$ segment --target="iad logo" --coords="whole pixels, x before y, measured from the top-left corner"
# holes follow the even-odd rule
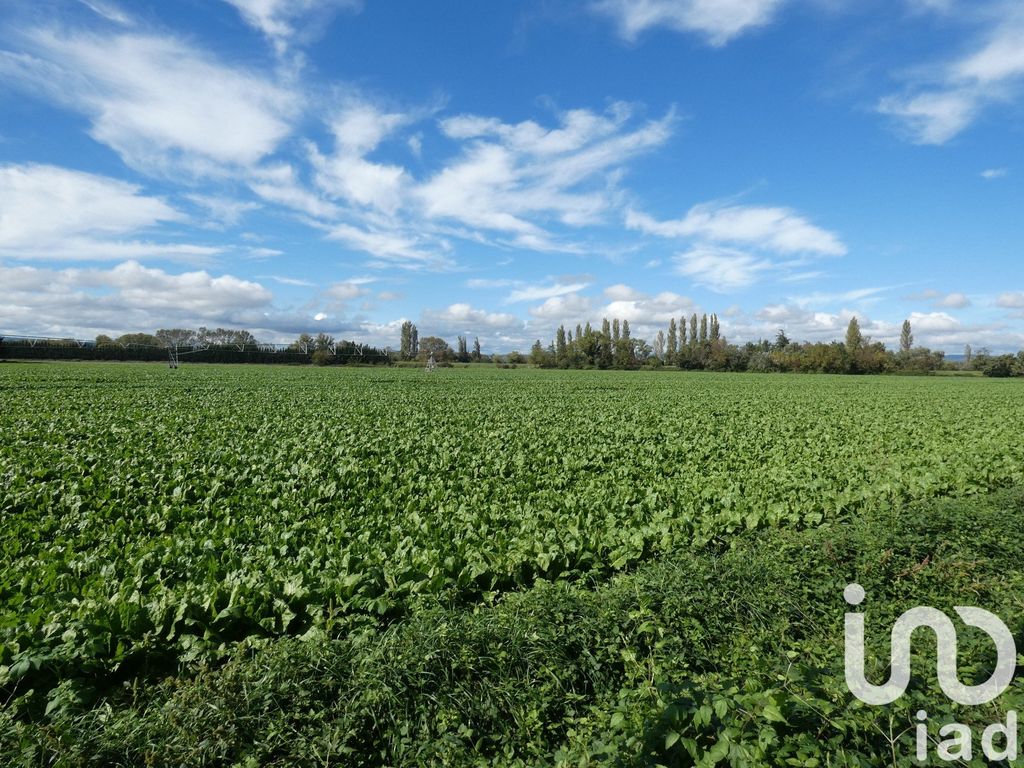
[[[966,706],[978,706],[992,701],[1008,688],[1014,676],[1017,650],[1011,632],[997,616],[982,608],[959,606],[953,608],[964,623],[982,630],[993,640],[998,655],[995,669],[989,679],[978,685],[968,686],[960,682],[957,670],[957,632],[952,620],[944,613],[934,608],[919,606],[904,612],[892,627],[890,649],[890,677],[885,683],[875,686],[865,678],[865,614],[846,612],[845,617],[845,674],[847,685],[855,697],[868,704],[877,706],[889,704],[905,693],[911,675],[911,639],[915,630],[926,626],[935,634],[937,647],[937,677],[941,690],[950,700]],[[987,759],[994,760],[1017,759],[1016,712],[1010,711],[1005,725],[999,722],[986,728],[982,738],[982,749]],[[953,736],[938,744],[937,755],[942,760],[972,760],[972,733],[967,725],[952,723],[941,727],[939,736]],[[864,601],[865,591],[859,584],[850,584],[843,590],[847,604],[858,606]],[[927,760],[928,737],[926,724],[917,725],[917,759]],[[995,748],[993,739],[1002,734],[1006,743],[1004,749]],[[918,720],[927,720],[927,713],[918,712]]]

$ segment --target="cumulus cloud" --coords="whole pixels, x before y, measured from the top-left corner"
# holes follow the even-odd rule
[[[996,300],[996,306],[1004,308],[1020,309],[1024,308],[1024,291],[1014,291],[1001,293]]]
[[[731,341],[742,341],[773,338],[779,329],[783,329],[790,338],[799,341],[823,342],[842,341],[850,318],[856,316],[866,337],[886,344],[890,349],[898,347],[903,318],[890,320],[873,317],[862,308],[842,307],[831,312],[815,306],[799,306],[792,303],[777,303],[767,305],[755,311],[730,313],[727,320],[723,319],[723,329]],[[945,312],[912,312],[908,318],[913,326],[916,346],[958,352],[967,344],[977,347],[988,345],[995,349],[1019,349],[1024,342],[1024,335],[1005,324],[995,323],[967,323]]]
[[[291,121],[302,107],[299,97],[260,75],[224,64],[187,43],[168,36],[129,33],[105,35],[38,30],[27,36],[30,53],[0,52],[0,73],[11,83],[84,113],[91,121],[90,136],[115,150],[129,165],[152,174],[180,171],[196,174],[223,172],[224,166],[249,167],[274,151],[291,130]]]
[[[549,298],[541,304],[529,309],[529,313],[532,317],[544,320],[552,327],[565,323],[573,324],[591,319],[593,304],[589,298],[574,293]]]
[[[628,41],[632,41],[649,28],[663,27],[675,31],[703,35],[712,46],[721,46],[747,31],[768,24],[783,4],[783,0],[599,0],[591,5],[594,10],[613,19],[621,36]]]
[[[342,302],[351,300],[369,294],[370,290],[365,286],[374,280],[370,279],[366,279],[354,278],[352,279],[336,282],[329,286],[324,292],[325,296]]]
[[[633,336],[652,339],[658,331],[666,329],[669,321],[697,311],[697,306],[690,298],[668,291],[650,295],[624,284],[616,284],[605,289],[604,295],[609,301],[604,304],[597,303],[590,298],[574,293],[549,298],[542,303],[529,309],[531,320],[530,329],[534,336],[549,338],[559,324],[569,328],[589,322],[598,327],[604,318],[626,320],[630,323]]]
[[[426,334],[446,336],[454,334],[476,333],[482,330],[502,330],[509,331],[521,329],[524,323],[515,315],[508,313],[495,313],[473,307],[467,303],[455,303],[442,310],[423,310],[421,321],[421,336]]]
[[[963,326],[961,322],[947,313],[941,312],[933,312],[927,313],[913,312],[908,319],[917,332],[946,332],[959,329]]]
[[[174,274],[129,261],[108,269],[86,268],[47,269],[30,266],[0,266],[0,281],[5,287],[5,300],[0,306],[0,327],[44,335],[70,335],[88,337],[101,333],[115,334],[175,325],[194,326],[206,324],[237,325],[240,319],[252,320],[269,308],[273,295],[260,284],[228,275],[214,276],[204,270]]]
[[[665,328],[671,319],[688,315],[697,310],[695,303],[688,297],[667,291],[651,296],[638,291],[632,291],[632,297],[615,299],[600,309],[602,317],[616,318],[628,320],[637,334],[652,337],[660,329]]]
[[[945,295],[936,301],[936,306],[945,308],[960,309],[968,307],[972,304],[970,300],[964,293],[955,292]]]
[[[961,292],[956,292],[946,293],[932,289],[928,289],[921,292],[904,297],[906,300],[919,302],[923,301],[929,303],[932,307],[940,309],[963,309],[971,306],[972,302],[968,296]]]
[[[979,175],[986,180],[992,180],[1005,177],[1009,172],[1007,168],[990,168],[982,171]]]
[[[625,284],[620,283],[605,288],[603,292],[605,297],[613,301],[632,301],[640,299],[644,297],[643,293]]]

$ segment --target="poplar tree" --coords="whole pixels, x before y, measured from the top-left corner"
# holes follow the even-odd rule
[[[863,337],[860,328],[859,322],[856,316],[853,316],[848,325],[845,342],[846,348],[849,353],[853,354],[860,350],[863,346]]]
[[[914,339],[911,324],[908,318],[903,323],[900,339],[900,348],[902,353],[907,354],[911,351]]]
[[[598,353],[598,367],[605,368],[611,367],[613,363],[613,356],[611,330],[609,321],[605,318],[602,323],[602,328]]]
[[[666,354],[669,361],[673,361],[675,359],[677,351],[677,333],[676,322],[674,318],[671,318],[669,323],[667,340],[666,341]]]

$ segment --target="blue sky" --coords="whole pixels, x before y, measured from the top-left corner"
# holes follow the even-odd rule
[[[717,311],[727,338],[738,341],[772,336],[780,326],[794,339],[837,339],[854,313],[872,337],[892,344],[909,316],[919,343],[958,353],[966,343],[995,350],[1024,348],[1024,7],[1004,0],[526,0],[516,3],[325,0],[41,0],[0,2],[0,332],[83,337],[179,325],[247,327],[266,341],[286,341],[304,330],[397,346],[401,321],[416,321],[422,335],[479,336],[486,352],[523,348],[557,328],[613,316],[630,320],[635,335],[651,337],[674,316]]]

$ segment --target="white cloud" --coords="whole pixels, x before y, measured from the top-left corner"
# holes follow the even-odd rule
[[[307,28],[311,24],[322,23],[337,9],[359,10],[362,5],[361,0],[224,0],[236,8],[245,22],[262,33],[270,40],[279,54],[283,54],[300,30],[300,26]]]
[[[625,162],[667,140],[674,117],[671,113],[661,119],[636,124],[630,105],[613,104],[604,115],[580,109],[561,113],[558,127],[546,128],[532,121],[510,124],[494,118],[464,115],[442,120],[438,125],[443,134],[457,143],[461,151],[427,178],[418,180],[410,170],[396,163],[375,161],[372,156],[386,140],[400,140],[399,131],[432,113],[431,108],[408,112],[385,109],[363,97],[348,97],[329,121],[335,144],[329,154],[307,141],[313,184],[306,184],[298,168],[286,162],[260,166],[250,173],[249,187],[264,200],[291,208],[330,237],[377,258],[376,266],[389,264],[420,269],[445,269],[453,266],[449,237],[495,247],[510,247],[548,252],[582,253],[585,249],[554,230],[553,224],[575,229],[605,222],[607,212],[619,206],[620,193],[616,190]]]
[[[696,311],[696,306],[692,300],[687,297],[668,291],[651,296],[630,289],[633,298],[623,298],[615,299],[602,308],[600,313],[602,317],[625,319],[631,323],[634,335],[647,335],[649,341],[659,329],[666,328],[671,319],[678,318]]]
[[[236,200],[231,198],[215,195],[194,193],[185,195],[185,198],[207,212],[207,224],[219,228],[228,228],[233,227],[240,223],[245,214],[260,208],[258,203]]]
[[[662,27],[681,32],[691,32],[703,35],[713,46],[721,46],[748,30],[768,24],[784,0],[599,0],[591,6],[597,11],[611,17],[617,25],[620,35],[628,41],[633,41],[648,28]]]
[[[644,294],[627,285],[619,283],[608,287],[604,289],[604,296],[613,301],[634,301],[643,298]]]
[[[1004,177],[1008,175],[1008,169],[1004,168],[990,168],[982,171],[979,175],[986,180],[992,180]]]
[[[944,293],[933,289],[929,289],[921,292],[904,297],[905,300],[917,302],[924,301],[929,303],[932,307],[942,309],[961,309],[969,307],[972,303],[969,297],[965,294],[961,292]]]
[[[81,4],[87,7],[95,13],[109,21],[127,27],[134,26],[134,22],[131,17],[115,4],[104,0],[78,0]]]
[[[682,219],[660,221],[642,212],[628,210],[626,216],[626,228],[661,237],[695,240],[695,244],[687,251],[675,257],[676,271],[716,291],[724,292],[746,288],[770,273],[781,272],[802,264],[805,257],[842,256],[847,250],[838,235],[815,225],[791,209],[779,207],[730,205],[712,202],[693,206]],[[766,253],[789,256],[789,260],[781,261],[768,257]]]
[[[772,261],[737,250],[712,246],[699,246],[675,257],[676,271],[717,292],[728,292],[746,288],[758,281],[761,276],[774,268]]]
[[[106,177],[66,169],[54,166],[29,164],[0,166],[0,247],[8,251],[23,248],[37,249],[42,244],[56,242],[74,235],[121,235],[164,222],[182,221],[185,217],[162,200],[141,195],[138,186]]]
[[[886,115],[898,118],[914,141],[921,144],[944,144],[958,134],[974,121],[980,109],[980,105],[976,96],[968,91],[951,91],[953,92],[925,93],[910,96],[887,96],[879,102],[878,111]]]
[[[818,292],[803,296],[791,297],[787,299],[794,305],[802,308],[812,306],[826,306],[854,302],[861,303],[878,301],[889,288],[883,287],[867,287],[869,288],[853,289],[836,293]]]
[[[755,340],[761,338],[772,339],[781,327],[791,339],[798,341],[825,342],[842,341],[850,318],[857,315],[864,336],[885,343],[890,349],[898,347],[903,317],[891,321],[871,317],[862,309],[843,307],[835,311],[824,311],[819,307],[800,307],[790,304],[771,304],[749,314],[741,312],[730,315],[727,322],[723,321],[723,330],[731,341]],[[978,348],[985,345],[1001,349],[1019,349],[1024,342],[1024,335],[1003,324],[967,324],[944,312],[916,312],[909,315],[917,346],[959,352],[966,343]]]
[[[343,199],[354,205],[371,207],[393,215],[402,203],[404,187],[409,180],[404,168],[398,165],[378,163],[367,160],[365,155],[376,149],[380,143],[398,128],[412,120],[410,115],[383,111],[366,101],[352,101],[342,108],[331,124],[335,142],[335,153],[330,156],[323,156],[314,146],[310,147],[311,162],[316,171],[315,180],[319,187],[330,196]]]
[[[914,312],[908,318],[916,332],[942,332],[958,330],[962,327],[962,323],[958,320],[947,313],[941,312],[922,313]]]
[[[482,278],[473,278],[466,281],[465,286],[474,289],[490,289],[503,288],[521,285],[523,281],[507,278],[490,279]]]
[[[1016,100],[1024,80],[1024,15],[1018,10],[1002,14],[980,47],[971,53],[951,62],[934,65],[930,73],[914,82],[903,93],[886,96],[878,103],[878,111],[897,119],[915,143],[942,145],[969,127],[984,111],[994,104]]]
[[[631,210],[627,213],[626,224],[628,228],[663,237],[695,237],[715,242],[751,245],[781,253],[807,253],[828,256],[843,256],[847,249],[836,234],[818,227],[788,208],[757,206],[729,206],[716,203],[706,203],[692,207],[682,219],[667,221],[658,221],[645,214]]]
[[[548,285],[530,285],[513,290],[506,299],[506,303],[515,303],[550,298],[572,293],[576,293],[589,287],[590,282],[556,283]]]
[[[500,330],[511,331],[523,328],[523,322],[515,315],[508,313],[493,313],[473,307],[467,303],[455,303],[442,310],[424,310],[421,319],[421,336],[430,335],[472,334],[482,330]]]
[[[220,253],[222,248],[186,244],[142,242],[137,240],[125,240],[125,236],[156,230],[161,224],[185,221],[186,217],[163,200],[143,195],[138,186],[106,177],[53,166],[28,164],[0,166],[0,255],[17,258],[76,259],[114,259],[154,257],[201,259]]]
[[[576,228],[598,222],[613,204],[612,191],[624,162],[668,140],[673,115],[630,128],[632,109],[625,104],[616,104],[604,116],[583,109],[562,113],[559,127],[547,129],[532,121],[508,125],[494,118],[464,115],[441,121],[441,130],[450,138],[467,144],[461,156],[413,190],[427,219],[453,220],[471,228],[511,235],[513,245],[536,250],[558,250],[560,246],[545,228],[552,221]]]
[[[547,321],[549,326],[553,327],[558,324],[566,323],[570,324],[581,323],[585,321],[590,317],[593,305],[590,299],[576,294],[569,294],[560,296],[551,297],[538,306],[529,308],[529,314],[535,318]]]
[[[130,165],[145,172],[166,173],[180,169],[192,174],[219,173],[225,166],[248,167],[273,152],[291,130],[291,122],[301,107],[298,96],[256,74],[225,65],[184,42],[168,37],[137,34],[97,35],[37,31],[27,36],[34,55],[0,52],[0,74],[34,94],[42,93],[87,115],[92,123],[90,134],[94,139],[113,148]]]
[[[173,274],[129,261],[108,269],[45,269],[28,266],[16,267],[0,266],[0,281],[5,287],[5,301],[0,304],[0,327],[44,335],[92,336],[101,333],[119,333],[180,325],[195,327],[202,324],[237,325],[240,318],[252,319],[269,307],[273,295],[260,284],[228,275],[214,276],[204,271]]]
[[[324,292],[327,297],[341,301],[346,301],[366,295],[371,292],[365,286],[368,281],[356,279],[337,282],[328,287]]]
[[[450,266],[451,262],[446,256],[428,250],[425,243],[415,236],[402,234],[396,231],[376,231],[364,229],[348,224],[339,224],[330,229],[328,239],[340,241],[350,248],[366,252],[383,262],[395,266],[417,269],[429,267],[440,268]]]
[[[316,285],[312,281],[284,276],[274,275],[263,276],[280,284],[295,287],[313,287]]]
[[[605,305],[597,305],[589,298],[574,293],[550,298],[541,304],[530,308],[529,313],[533,319],[530,326],[530,336],[545,339],[552,336],[555,328],[560,324],[573,329],[577,324],[584,325],[588,322],[594,327],[599,327],[604,318],[626,320],[630,323],[632,336],[650,340],[661,330],[666,329],[670,320],[686,316],[698,310],[693,301],[687,297],[668,291],[651,296],[624,284],[616,284],[607,288],[603,294],[611,300]]]
[[[1005,292],[1000,294],[996,301],[996,306],[1004,308],[1011,308],[1015,309],[1024,308],[1024,290],[1017,292]]]
[[[945,308],[960,309],[968,307],[972,304],[970,300],[964,293],[955,292],[946,295],[937,300],[935,306]]]
[[[322,198],[304,186],[294,166],[283,163],[261,167],[255,171],[248,183],[253,192],[266,201],[289,208],[315,221],[328,220],[336,220],[341,217],[343,211],[335,204]]]

